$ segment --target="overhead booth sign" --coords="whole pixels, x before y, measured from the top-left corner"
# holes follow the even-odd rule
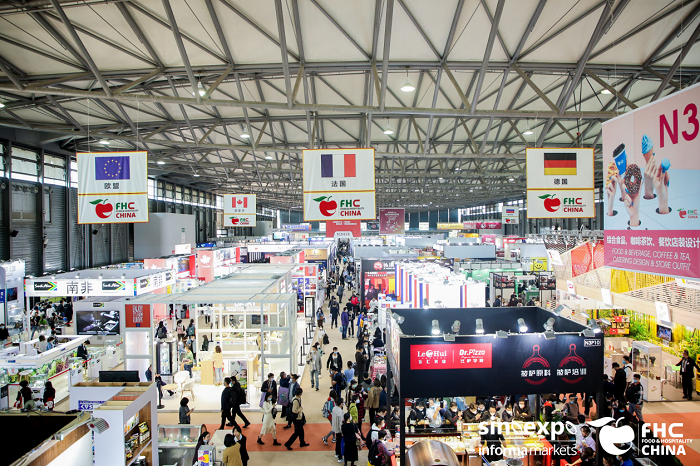
[[[148,200],[148,172],[146,151],[137,151],[133,152],[117,152],[77,153],[78,177],[78,224],[127,223],[140,223],[149,221]]]
[[[527,218],[595,218],[594,171],[594,152],[592,148],[528,148],[526,153],[527,179]]]
[[[510,206],[503,206],[502,211],[502,222],[505,224],[519,224],[519,207],[515,205]]]
[[[405,209],[401,208],[384,208],[379,210],[379,234],[405,234]]]
[[[303,150],[303,157],[304,221],[359,220],[376,220],[374,149],[363,149],[349,148],[347,149],[329,149]]]
[[[700,248],[700,155],[700,125],[697,118],[700,101],[700,86],[694,86],[603,123],[603,166],[605,229],[604,264],[609,267],[683,278],[700,278],[700,263],[697,259]]]
[[[256,227],[256,194],[225,194],[223,199],[224,205],[223,225],[226,227]]]

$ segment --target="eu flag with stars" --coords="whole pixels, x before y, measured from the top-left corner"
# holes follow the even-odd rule
[[[95,180],[126,180],[130,179],[130,156],[108,156],[106,157],[95,157]]]

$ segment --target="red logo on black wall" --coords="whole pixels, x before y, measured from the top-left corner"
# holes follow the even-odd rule
[[[533,347],[533,353],[524,363],[521,370],[521,377],[525,378],[526,382],[533,385],[539,385],[545,382],[551,374],[551,371],[549,362],[539,354],[540,346],[535,344]]]
[[[575,384],[583,379],[587,372],[585,360],[576,354],[576,345],[572,343],[569,346],[569,354],[561,361],[557,370],[557,376],[561,377],[564,382],[571,384]]]
[[[379,261],[374,263],[374,269],[377,270],[381,270],[383,269],[383,265],[381,261],[380,263]]]

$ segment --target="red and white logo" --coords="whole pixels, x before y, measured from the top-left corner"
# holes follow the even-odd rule
[[[492,343],[479,343],[477,344],[444,344],[422,345],[411,345],[410,354],[410,360],[411,370],[436,369],[459,369],[492,368]]]
[[[113,211],[113,207],[112,204],[107,202],[107,199],[99,199],[92,201],[89,203],[95,206],[95,211],[97,216],[102,219],[106,219],[110,217]]]
[[[233,196],[232,199],[232,207],[235,208],[247,208],[248,206],[248,198],[246,197],[239,197]]]
[[[383,268],[383,263],[378,261],[374,263],[374,269],[377,270],[382,270]]]

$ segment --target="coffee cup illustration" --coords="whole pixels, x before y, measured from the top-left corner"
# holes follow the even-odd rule
[[[625,171],[626,173],[627,165],[625,146],[623,142],[613,151],[613,156],[614,160],[619,172],[620,176],[624,176]]]

